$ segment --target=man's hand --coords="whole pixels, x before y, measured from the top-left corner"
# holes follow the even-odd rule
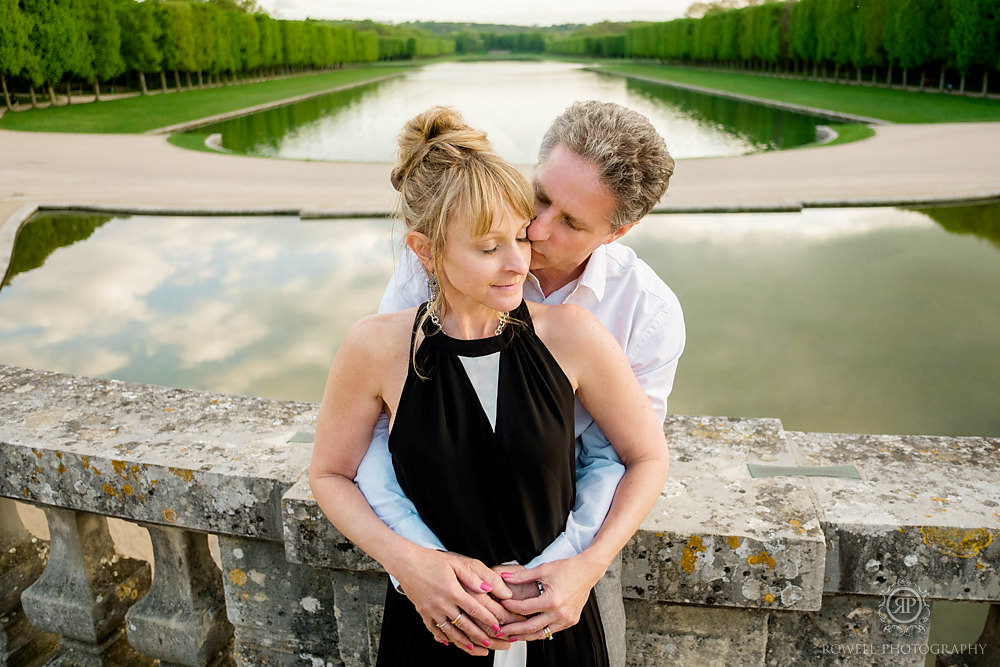
[[[400,581],[400,587],[421,616],[428,631],[440,642],[453,644],[472,655],[484,656],[488,654],[487,648],[495,648],[495,638],[489,636],[481,628],[501,628],[501,622],[479,596],[470,594],[468,590],[479,591],[484,595],[489,593],[501,600],[510,598],[511,592],[500,576],[480,561],[454,553],[418,548],[405,559],[401,559],[398,571],[391,572]]]
[[[508,610],[527,617],[524,621],[500,626],[507,639],[528,641],[547,638],[546,627],[552,634],[576,624],[594,586],[604,573],[606,567],[581,555],[570,558],[551,562],[529,569],[501,566],[501,575],[514,592],[514,597],[503,601],[502,605]],[[528,585],[534,589],[534,595],[522,600],[517,594],[526,592],[522,585]],[[539,594],[538,583],[542,584],[543,592]]]

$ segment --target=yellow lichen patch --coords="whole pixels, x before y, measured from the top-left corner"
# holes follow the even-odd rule
[[[728,546],[734,550],[738,548],[741,543],[741,539],[736,536],[729,536],[727,539]]]
[[[768,603],[772,603],[776,600],[775,599],[774,595],[770,593],[766,593],[763,597],[763,600]]]
[[[122,486],[122,493],[126,496],[132,496],[133,494],[133,490],[131,486],[132,485],[126,484]]]
[[[188,482],[192,481],[193,477],[193,471],[188,469],[174,468],[169,468],[170,472],[183,480]]]
[[[177,519],[177,513],[172,509],[167,509],[163,510],[162,515],[165,521],[170,523],[174,523]]]
[[[130,600],[134,601],[138,599],[139,595],[139,591],[138,589],[127,584],[121,584],[116,591],[116,595],[120,601]]]
[[[128,469],[128,465],[125,461],[117,460],[112,460],[112,467],[116,474],[120,477],[124,479],[129,479]]]
[[[707,551],[700,536],[691,536],[685,546],[681,561],[681,566],[687,573],[693,573],[696,567],[697,559],[697,553]]]
[[[966,529],[944,528],[921,526],[920,530],[925,544],[935,549],[942,554],[962,558],[969,558],[977,556],[981,550],[992,542],[993,536],[988,529]]]
[[[229,578],[232,583],[237,586],[243,586],[247,583],[248,579],[247,574],[242,570],[238,569],[234,569],[229,571]]]
[[[768,569],[773,569],[776,564],[775,560],[765,551],[762,551],[758,554],[749,556],[746,562],[750,565],[758,565],[763,564],[767,565]]]
[[[985,569],[985,567],[982,562],[977,560],[976,566],[977,568],[977,570],[981,570]]]
[[[60,475],[64,473],[65,473],[66,469],[67,469],[65,465],[61,463],[57,469],[57,471]]]
[[[87,469],[89,466],[89,461],[88,457],[84,456],[81,456],[80,458],[83,469]]]
[[[947,498],[939,497],[933,497],[932,496],[931,501],[936,502],[947,503],[948,499]]]
[[[120,493],[113,487],[110,484],[106,483],[103,486],[103,490],[107,495],[115,497],[119,497]]]
[[[37,458],[40,459],[42,458],[42,453],[38,450],[37,449],[33,449],[32,451]]]
[[[168,408],[170,407],[162,409],[165,412],[172,412],[176,410],[175,408]]]
[[[806,529],[801,526],[799,521],[792,518],[789,522],[796,530],[800,534],[806,532]]]

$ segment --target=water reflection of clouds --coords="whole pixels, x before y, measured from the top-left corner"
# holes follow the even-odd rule
[[[331,221],[304,223],[288,219],[184,219],[137,218],[112,221],[86,242],[62,248],[53,253],[43,269],[24,273],[0,298],[0,357],[4,363],[237,393],[251,392],[269,396],[266,383],[287,387],[290,374],[315,373],[320,387],[336,346],[350,322],[374,310],[393,265],[389,228],[385,221]]]
[[[842,238],[861,236],[880,230],[893,229],[931,228],[936,226],[927,216],[917,212],[890,208],[869,208],[865,209],[807,209],[795,212],[777,213],[687,214],[655,214],[649,216],[629,233],[625,240],[637,243],[645,239],[670,241],[682,243],[710,243],[722,245],[735,245],[750,241],[820,243]]]

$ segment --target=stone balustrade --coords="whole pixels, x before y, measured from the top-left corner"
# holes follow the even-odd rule
[[[379,566],[330,526],[311,497],[306,477],[316,405],[133,384],[0,365],[0,665],[291,665],[372,665],[377,643],[386,578]],[[923,665],[926,652],[945,653],[962,647],[929,645],[929,611],[934,600],[972,600],[993,602],[982,638],[966,647],[963,664],[996,664],[1000,657],[1000,482],[1000,439],[788,433],[776,419],[670,417],[665,425],[671,449],[671,474],[658,502],[623,553],[623,587],[628,618],[629,664],[839,664],[858,655],[862,664]],[[134,522],[148,531],[153,550],[149,561],[119,554],[108,530],[108,517]],[[43,509],[50,540],[42,540],[23,525],[18,502]]]

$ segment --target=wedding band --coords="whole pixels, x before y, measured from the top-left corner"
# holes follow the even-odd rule
[[[542,582],[538,581],[536,581],[536,583],[539,595],[540,595],[544,594],[545,590],[544,586],[543,586]]]
[[[550,640],[553,638],[553,634],[548,626],[543,627],[544,639]]]
[[[447,619],[441,623],[435,624],[437,628],[441,628],[448,623],[448,621]]]
[[[449,622],[454,625],[459,621],[462,616],[462,612],[458,612],[460,613],[454,619]]]

